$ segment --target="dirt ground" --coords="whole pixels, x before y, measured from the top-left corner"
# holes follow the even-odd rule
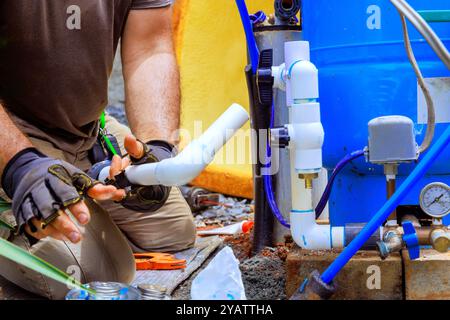
[[[252,241],[251,234],[244,234],[237,237],[230,237],[224,242],[231,246],[236,256],[241,262],[240,268],[244,285],[246,292],[247,299],[252,300],[279,300],[286,299],[285,292],[285,261],[290,248],[292,245],[292,241],[288,239],[287,243],[278,244],[276,247],[272,248],[267,247],[260,253],[254,256],[251,256]]]
[[[280,244],[273,248],[266,248],[259,254],[251,257],[252,242],[251,233],[234,236],[229,236],[224,238],[224,244],[216,250],[216,252],[207,259],[203,266],[192,275],[174,291],[172,298],[178,300],[190,299],[190,290],[193,279],[197,276],[224,246],[231,246],[236,257],[240,262],[240,268],[247,299],[250,300],[281,300],[286,299],[285,290],[285,261],[288,253],[292,245],[292,240],[288,239],[286,243]]]

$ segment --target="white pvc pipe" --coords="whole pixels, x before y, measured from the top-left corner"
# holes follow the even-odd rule
[[[323,171],[322,166],[322,148],[324,133],[320,118],[320,104],[314,100],[319,97],[318,82],[318,70],[310,61],[309,43],[305,41],[285,42],[285,61],[286,67],[289,71],[286,80],[287,103],[290,108],[288,129],[291,140],[289,145],[291,165],[291,175],[292,209],[290,216],[291,232],[294,240],[301,248],[309,250],[328,250],[332,248],[342,248],[344,244],[344,228],[317,224],[313,203],[313,194],[321,189],[317,190],[318,183],[313,184],[313,190],[305,188],[304,180],[299,179],[298,173],[310,173]],[[279,70],[277,74],[282,74]]]
[[[292,190],[293,208],[290,215],[291,229],[293,240],[302,248],[308,250],[328,250],[334,248],[340,248],[344,247],[344,227],[333,227],[330,225],[318,225],[315,219],[315,212],[312,207],[312,190],[305,188],[304,181],[296,177],[292,179]]]
[[[198,176],[212,161],[215,155],[249,119],[247,111],[241,106],[237,104],[232,104],[198,139],[194,140],[185,147],[176,157],[163,160],[160,162],[128,167],[125,172],[128,179],[132,184],[147,185],[181,186],[188,183]],[[106,167],[100,172],[98,180],[105,181],[109,174],[109,167]]]

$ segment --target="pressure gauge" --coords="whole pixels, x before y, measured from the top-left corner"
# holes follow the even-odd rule
[[[421,192],[420,197],[420,206],[425,213],[432,217],[437,218],[442,218],[450,213],[450,189],[448,185],[438,182],[437,182],[426,185]]]

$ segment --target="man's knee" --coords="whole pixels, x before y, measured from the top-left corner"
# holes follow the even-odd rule
[[[195,244],[196,234],[196,230],[191,210],[177,187],[173,187],[167,201],[163,207],[154,212],[146,213],[135,213],[128,211],[128,219],[119,223],[119,226],[129,238],[132,247],[135,252],[153,251],[168,252],[175,252],[190,248]],[[125,215],[125,212],[121,212],[120,216]]]

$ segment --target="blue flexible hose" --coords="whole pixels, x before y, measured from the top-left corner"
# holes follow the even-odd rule
[[[259,52],[253,32],[252,23],[249,17],[249,14],[244,0],[235,0],[236,4],[238,8],[243,26],[245,33],[251,64],[253,74],[256,74],[259,60]]]
[[[450,127],[449,125],[441,136],[429,150],[411,173],[392,196],[366,225],[354,239],[322,274],[321,278],[325,283],[329,284],[347,263],[382,224],[388,218],[390,214],[405,197],[416,183],[422,178],[429,168],[437,158],[448,145],[450,141]]]
[[[347,155],[341,160],[338,163],[333,171],[331,176],[324,191],[318,204],[315,209],[316,219],[319,218],[324,209],[325,208],[330,196],[335,178],[339,173],[347,164],[356,159],[364,155],[364,150],[358,150]]]
[[[271,176],[267,173],[263,175],[263,181],[265,193],[270,207],[273,214],[279,222],[282,225],[287,228],[290,228],[290,224],[285,220],[281,212],[278,207],[273,193]],[[273,127],[274,123],[274,104],[272,101],[271,112],[270,127],[269,129]],[[266,153],[267,159],[271,159],[271,149],[270,144],[271,143],[267,142]],[[271,161],[264,167],[268,169],[271,167]]]

